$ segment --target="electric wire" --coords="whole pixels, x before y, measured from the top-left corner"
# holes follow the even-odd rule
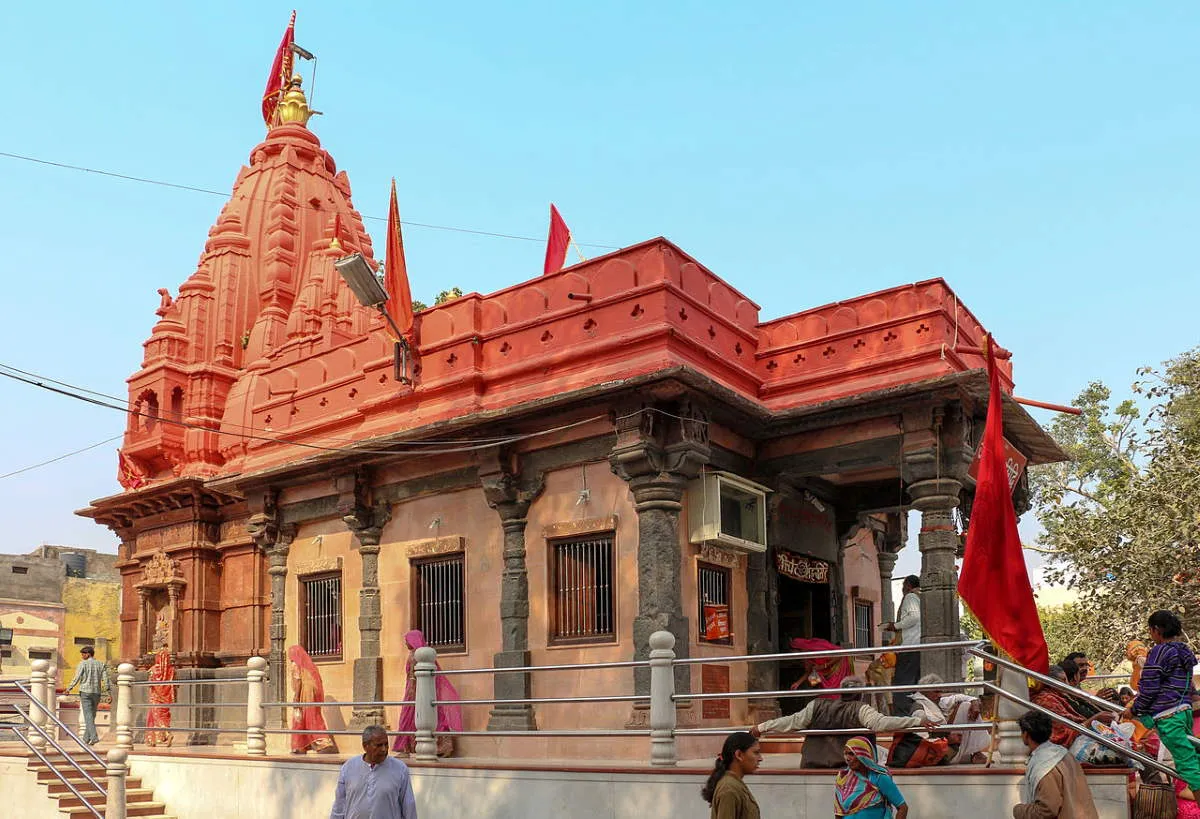
[[[123,434],[119,434],[104,440],[79,449],[74,450],[65,454],[0,475],[0,480],[28,472],[41,467],[49,465],[88,451],[123,438]]]
[[[515,435],[482,443],[437,449],[421,449],[407,450],[400,448],[416,442],[397,442],[387,449],[372,449],[364,447],[329,447],[292,439],[243,433],[225,432],[218,429],[128,408],[50,385],[44,382],[0,370],[0,375],[39,388],[97,406],[115,410],[133,416],[152,419],[156,422],[225,435],[235,438],[257,440],[326,452],[334,452],[358,455],[397,455],[412,454],[427,455],[450,454],[481,450],[531,439],[560,432],[608,418],[608,415],[598,415],[543,430]]]
[[[54,384],[73,391],[111,400],[126,406],[127,398],[93,390],[9,365],[0,362],[0,374],[4,374],[2,370],[8,370],[36,380]],[[431,446],[488,443],[506,443],[509,439],[509,435],[492,438],[449,439],[428,439],[406,443],[413,446]],[[222,429],[247,430],[252,433],[270,432],[269,428],[262,431],[258,428],[229,422],[222,422]],[[315,436],[313,440],[350,444],[357,444],[361,439],[335,437],[331,436]],[[148,416],[161,420],[168,420],[152,413]],[[236,434],[228,431],[223,434]]]
[[[222,191],[99,169],[4,151],[0,151],[0,157],[46,166],[98,175],[121,180],[216,196],[226,199],[231,199],[231,193]],[[535,242],[545,242],[542,238],[404,220],[400,225],[490,237]],[[619,246],[595,243],[577,242],[580,246],[610,250],[620,250]],[[373,216],[359,213],[362,219],[386,223],[387,217]],[[268,204],[278,204],[273,200],[249,197],[249,201],[256,201]],[[292,205],[299,209],[316,210],[318,209],[301,203]]]

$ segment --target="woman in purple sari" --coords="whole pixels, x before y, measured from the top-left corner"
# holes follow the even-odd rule
[[[437,756],[452,756],[454,746],[453,737],[441,735],[445,731],[462,731],[462,715],[460,706],[439,705],[437,709]],[[401,708],[398,730],[400,734],[393,744],[393,752],[400,754],[410,754],[415,746],[415,705],[406,705]],[[403,701],[412,702],[415,698],[416,687],[414,668],[414,654],[417,649],[428,645],[421,630],[412,630],[405,635],[405,642],[410,652],[406,667],[406,686]],[[446,676],[435,676],[435,697],[438,702],[456,701],[461,697]]]

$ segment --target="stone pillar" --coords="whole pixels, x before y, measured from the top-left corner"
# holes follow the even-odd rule
[[[1028,756],[1028,751],[1021,739],[1021,731],[1016,722],[1029,708],[1004,696],[996,695],[996,706],[999,723],[997,750],[999,764],[1004,766],[1018,767],[1024,764]],[[1026,675],[1000,666],[998,670],[998,684],[1005,691],[1025,701],[1029,700],[1029,691]]]
[[[132,703],[132,684],[135,678],[135,665],[128,663],[123,663],[118,666],[117,681],[115,724],[115,746],[120,748],[129,749],[133,747]]]
[[[747,607],[746,618],[747,654],[768,654],[777,652],[776,639],[777,623],[776,586],[777,575],[772,564],[773,555],[769,552],[747,555]],[[748,691],[773,691],[778,689],[778,662],[772,661],[752,663],[747,665]],[[751,722],[755,724],[779,717],[781,713],[778,697],[752,698],[747,701]]]
[[[248,658],[247,685],[247,754],[251,756],[266,756],[265,720],[265,713],[262,705],[264,690],[263,680],[266,675],[267,663],[263,658],[258,656]],[[286,714],[288,709],[279,709]]]
[[[120,747],[114,747],[107,752],[105,770],[107,779],[106,784],[106,794],[104,810],[104,819],[126,819],[127,815],[126,783],[128,750]]]
[[[268,690],[272,701],[281,702],[287,697],[286,684],[287,676],[285,663],[286,637],[285,613],[286,597],[287,558],[296,534],[296,526],[280,523],[276,504],[277,496],[273,491],[263,494],[261,511],[251,516],[248,522],[248,532],[267,557],[270,582],[270,602],[271,610],[268,634],[270,647],[269,656]],[[280,708],[278,722],[282,727],[286,722],[286,711]]]
[[[675,638],[670,632],[658,631],[649,637],[650,649],[649,655],[651,684],[650,720],[651,734],[651,764],[655,766],[674,766],[678,762],[675,735],[677,716],[673,698],[675,693],[672,669],[674,657]]]
[[[494,656],[494,668],[530,666],[531,659],[528,642],[529,599],[525,536],[528,508],[544,487],[543,475],[520,476],[511,467],[511,459],[501,453],[483,461],[480,466],[480,477],[487,503],[499,514],[504,535],[500,612],[502,650]],[[496,705],[490,712],[488,730],[537,730],[533,706],[527,703]],[[531,697],[531,678],[528,672],[493,675],[494,699],[527,699]]]
[[[415,729],[414,758],[423,761],[437,761],[437,742],[435,734],[437,718],[436,707],[433,703],[436,695],[436,683],[433,675],[436,669],[436,651],[427,645],[414,651],[415,704],[414,725]]]
[[[382,612],[378,571],[378,558],[383,527],[390,518],[390,507],[385,503],[371,504],[368,476],[362,470],[354,474],[351,485],[349,477],[339,481],[339,490],[349,495],[349,502],[340,504],[344,521],[354,536],[362,564],[362,583],[359,593],[359,610],[360,652],[353,665],[353,700],[359,702],[377,702],[383,699],[383,668],[381,649]],[[385,715],[383,706],[355,706],[352,711],[349,729],[360,730],[370,724],[385,725]]]
[[[45,708],[47,700],[48,675],[49,661],[38,659],[31,662],[30,693],[33,700],[28,707],[30,719],[34,727],[29,728],[27,733],[29,744],[36,749],[42,750],[46,749],[47,742],[43,735],[38,729],[46,730],[48,720]]]
[[[894,553],[883,551],[878,551],[877,558],[881,586],[880,623],[894,623],[896,616],[896,611],[892,588],[893,572],[898,555]]]
[[[681,596],[681,551],[679,525],[683,494],[689,481],[697,476],[709,457],[707,417],[701,408],[688,400],[664,413],[653,407],[630,408],[620,412],[617,421],[617,440],[609,459],[614,472],[629,483],[638,516],[638,612],[632,623],[635,660],[649,660],[649,637],[656,631],[668,631],[675,636],[677,657],[687,658],[690,638],[688,618],[683,614]],[[676,692],[690,693],[690,665],[674,665]],[[634,669],[635,694],[650,694],[650,668],[643,667]],[[641,721],[636,713],[633,723]]]
[[[908,490],[913,504],[921,513],[921,527],[918,538],[921,555],[922,643],[957,641],[960,637],[957,585],[958,576],[955,561],[958,537],[952,514],[959,502],[960,482],[950,478],[934,478],[909,484]],[[936,673],[948,681],[960,680],[962,676],[961,650],[944,652],[928,652],[922,655],[922,673]]]
[[[153,627],[149,625],[150,621],[149,612],[149,589],[139,585],[136,589],[138,600],[138,612],[137,641],[135,657],[140,657],[150,652],[152,644],[151,635]]]

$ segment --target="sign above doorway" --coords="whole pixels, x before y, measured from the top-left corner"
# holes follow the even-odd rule
[[[821,561],[783,551],[777,551],[775,555],[777,572],[800,582],[811,583],[829,583],[829,564]]]

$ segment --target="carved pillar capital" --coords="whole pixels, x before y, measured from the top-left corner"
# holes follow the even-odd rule
[[[690,641],[689,622],[682,609],[679,520],[686,483],[698,476],[710,457],[708,412],[699,401],[687,396],[675,402],[662,405],[634,404],[617,409],[615,420],[617,438],[609,458],[611,470],[629,484],[638,516],[638,613],[632,624],[635,660],[649,658],[649,636],[656,631],[667,630],[675,636],[678,655],[685,658]],[[676,692],[690,692],[690,666],[676,665]],[[636,694],[649,692],[649,670],[641,667],[634,672]]]

